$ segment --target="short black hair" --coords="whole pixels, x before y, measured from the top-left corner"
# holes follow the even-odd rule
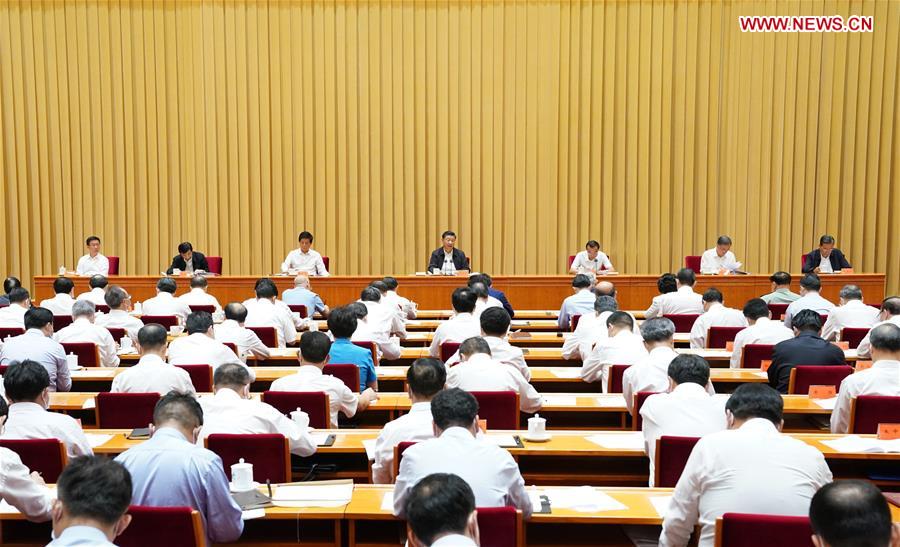
[[[801,287],[807,290],[818,291],[821,289],[821,281],[819,277],[814,273],[808,273],[801,279],[800,284]]]
[[[593,283],[592,278],[585,274],[578,274],[573,277],[572,284],[571,282],[572,287],[580,289],[585,288],[589,288]]]
[[[664,317],[658,318],[646,319],[640,326],[640,330],[642,337],[645,342],[662,342],[673,338],[676,330],[674,323],[669,319]]]
[[[600,313],[607,311],[613,312],[618,310],[618,305],[616,300],[614,297],[605,295],[596,297],[594,304],[594,308],[595,312]]]
[[[298,242],[299,242],[305,239],[310,241],[311,242],[311,244],[314,239],[313,235],[311,232],[303,230],[298,236]]]
[[[248,312],[247,308],[241,302],[230,302],[224,308],[225,319],[229,320],[233,320],[239,323],[243,323],[246,319]]]
[[[717,241],[717,245],[732,245],[732,241],[730,237],[726,235],[722,235],[718,237]]]
[[[368,315],[368,308],[364,303],[360,302],[353,302],[345,306],[349,309],[354,312],[358,320],[365,319]]]
[[[14,289],[22,286],[21,282],[18,278],[10,276],[4,279],[3,286],[4,293],[8,295]]]
[[[769,317],[770,311],[766,302],[760,298],[753,298],[746,302],[743,308],[743,315],[748,319],[757,320],[765,317]]]
[[[208,311],[198,311],[190,313],[187,317],[185,326],[188,334],[202,333],[206,333],[214,324],[212,316]]]
[[[511,321],[509,314],[503,307],[490,307],[481,312],[480,319],[480,326],[485,335],[492,336],[502,336],[506,335],[509,329]]]
[[[820,245],[833,244],[835,243],[835,239],[833,236],[825,234],[827,235],[821,235],[819,243]]]
[[[372,286],[366,286],[361,292],[360,296],[360,300],[364,302],[368,301],[377,303],[381,301],[382,295],[381,291],[377,288]]]
[[[329,353],[332,343],[328,336],[325,333],[317,331],[307,331],[302,334],[300,338],[300,354],[305,361],[318,364],[325,361]]]
[[[658,278],[657,283],[658,290],[660,294],[665,294],[675,292],[677,291],[677,287],[676,278],[674,274],[670,273],[664,273]]]
[[[886,547],[890,545],[892,530],[891,512],[886,499],[878,487],[866,480],[852,479],[832,482],[821,487],[812,498],[809,511],[810,524],[814,533],[821,538],[831,547]]]
[[[178,250],[179,254],[183,254],[189,251],[193,251],[193,248],[191,243],[186,241],[181,243],[178,246]]]
[[[730,411],[737,420],[747,420],[753,418],[762,418],[770,421],[777,426],[781,424],[783,416],[783,400],[779,392],[766,384],[756,383],[741,384],[726,401],[726,410]]]
[[[476,304],[477,298],[474,292],[467,287],[459,287],[454,290],[451,298],[453,309],[458,313],[471,313],[474,309]]]
[[[390,276],[386,276],[381,280],[384,284],[388,290],[396,290],[400,284],[395,277]]]
[[[74,519],[87,519],[99,522],[108,526],[114,525],[127,511],[132,499],[132,480],[129,472],[124,465],[110,458],[92,455],[77,457],[70,461],[58,478],[57,495],[68,516]]]
[[[614,325],[621,328],[625,328],[632,331],[634,327],[634,321],[632,317],[629,313],[622,311],[615,311],[607,317],[606,322],[607,327]]]
[[[472,273],[468,278],[467,285],[470,287],[477,283],[483,284],[486,288],[492,286],[492,280],[491,276],[485,273]]]
[[[208,287],[208,282],[205,276],[201,275],[194,275],[190,281],[190,287],[193,288],[204,288],[204,289]]]
[[[692,269],[688,268],[682,268],[677,272],[676,277],[677,280],[681,285],[692,286],[696,283],[696,277],[695,273]]]
[[[344,306],[332,310],[327,319],[328,328],[335,339],[344,338],[350,338],[356,329],[358,320],[355,312],[350,307]]]
[[[451,388],[440,391],[431,401],[431,411],[435,425],[442,430],[455,426],[467,428],[473,424],[478,414],[478,403],[474,396],[469,393],[458,388]]]
[[[255,282],[254,290],[257,298],[267,298],[265,299],[273,298],[278,296],[278,290],[276,285],[270,278],[260,278]]]
[[[587,247],[597,249],[599,250],[600,246],[599,242],[595,240],[589,240],[584,247],[589,248]]]
[[[129,296],[120,286],[112,285],[108,287],[104,296],[104,300],[111,309],[118,309]]]
[[[32,360],[12,361],[6,371],[3,380],[6,397],[13,403],[34,401],[50,384],[49,373],[42,365]]]
[[[174,278],[168,277],[163,277],[158,280],[156,287],[159,291],[174,294],[177,289],[177,283]]]
[[[900,296],[891,296],[886,298],[882,301],[881,310],[886,311],[893,316],[900,315]]]
[[[469,288],[475,295],[477,299],[485,298],[485,299],[489,297],[489,292],[486,285],[481,282],[474,282],[469,284]]]
[[[717,302],[722,303],[724,302],[724,298],[721,292],[716,287],[711,287],[704,292],[702,299],[705,302]]]
[[[22,287],[16,287],[11,290],[8,294],[8,300],[12,303],[20,303],[24,302],[30,298],[30,294],[28,290]]]
[[[479,336],[478,336],[468,338],[461,343],[458,351],[461,356],[469,357],[472,355],[479,353],[489,355],[493,355],[490,347],[486,340]]]
[[[870,338],[870,344],[872,348],[892,352],[900,352],[900,327],[892,323],[886,323],[872,328],[869,334]]]
[[[8,411],[9,409],[8,404],[5,398],[6,397],[0,397],[0,418],[9,416],[8,415]]]
[[[441,235],[441,239],[443,239],[449,236],[456,237],[456,233],[450,230],[445,230]]]
[[[92,289],[95,288],[105,288],[108,284],[108,280],[106,276],[99,274],[95,274],[91,276],[89,281],[89,285]]]
[[[158,323],[148,323],[139,329],[138,334],[138,342],[143,350],[156,349],[166,346],[167,340],[167,329]]]
[[[769,280],[779,286],[790,285],[792,280],[792,276],[788,273],[783,271],[778,271],[770,275]]]
[[[251,378],[248,370],[243,364],[235,363],[226,363],[216,367],[213,377],[213,382],[215,387],[242,387],[251,383]]]
[[[74,288],[74,283],[71,279],[64,277],[59,277],[54,280],[53,284],[54,294],[67,294],[71,292]]]
[[[53,324],[53,315],[50,310],[42,307],[33,307],[28,309],[24,315],[24,325],[25,329],[41,329],[49,324]]]
[[[426,545],[431,545],[437,537],[452,534],[463,534],[467,528],[468,520],[475,510],[475,497],[471,487],[461,478],[454,474],[434,473],[423,478],[411,489],[405,503],[405,515],[410,528],[417,538]]]
[[[408,369],[406,375],[407,383],[411,392],[420,397],[428,398],[432,397],[443,389],[446,382],[447,373],[444,365],[439,359],[433,358],[417,358]]]
[[[710,375],[710,368],[708,362],[698,355],[686,354],[679,354],[669,363],[667,371],[668,376],[677,384],[694,383],[705,387],[709,381]]]
[[[800,331],[820,332],[823,325],[822,319],[820,315],[817,311],[809,309],[803,309],[793,316],[791,320],[792,327]]]
[[[386,293],[389,289],[387,285],[381,280],[374,280],[368,286],[377,289],[381,294]]]
[[[97,241],[98,243],[102,242],[98,236],[90,236],[85,240],[85,245],[90,245],[93,241]]]
[[[170,391],[159,400],[155,406],[153,416],[153,423],[157,428],[168,422],[175,422],[186,429],[193,429],[203,425],[203,410],[199,403],[192,394],[175,391]]]

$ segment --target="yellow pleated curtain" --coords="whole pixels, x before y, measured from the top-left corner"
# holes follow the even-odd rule
[[[182,239],[208,254],[223,256],[226,274],[268,274],[277,268],[303,228],[315,233],[315,247],[331,258],[335,274],[410,273],[424,268],[442,230],[453,228],[476,269],[498,274],[562,273],[566,258],[597,238],[623,273],[673,271],[687,254],[700,254],[722,233],[735,239],[734,251],[750,271],[799,270],[799,254],[815,247],[821,233],[833,233],[858,271],[887,272],[889,292],[900,292],[900,125],[898,121],[900,1],[576,1],[550,0],[391,1],[134,1],[0,0],[0,190],[2,194],[0,273],[30,278],[76,264],[87,235],[100,235],[105,253],[120,256],[125,274],[153,274],[164,268]],[[874,33],[741,33],[739,15],[852,15],[874,16]]]

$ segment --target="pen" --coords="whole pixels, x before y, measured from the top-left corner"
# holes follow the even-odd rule
[[[272,492],[271,484],[270,479],[266,479],[266,481],[268,492],[269,497],[272,498],[273,495]]]

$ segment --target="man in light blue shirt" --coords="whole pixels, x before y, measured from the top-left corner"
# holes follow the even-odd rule
[[[14,337],[5,342],[0,350],[0,365],[8,365],[12,362],[31,360],[37,362],[47,370],[50,379],[49,390],[63,392],[71,390],[71,377],[66,359],[66,355],[62,345],[51,338],[54,333],[52,312],[44,308],[37,307],[29,309],[25,314],[24,321],[26,330],[25,334]]]
[[[575,293],[564,300],[560,309],[558,321],[558,326],[560,330],[569,330],[571,316],[576,315],[594,313],[594,304],[596,297],[592,290],[594,279],[590,276],[583,274],[578,274],[573,278],[572,287]]]
[[[302,305],[306,306],[308,317],[312,317],[317,311],[327,317],[329,310],[319,295],[311,291],[309,277],[305,274],[299,274],[294,278],[295,288],[286,290],[282,295],[282,301],[287,304],[292,305]]]
[[[355,345],[350,339],[357,327],[357,315],[350,305],[338,308],[332,311],[328,318],[328,329],[335,339],[329,352],[329,364],[355,364],[360,370],[360,393],[369,387],[377,391],[377,379],[372,356],[372,352],[368,349]]]
[[[203,423],[202,408],[193,396],[172,391],[164,396],[155,407],[150,439],[116,457],[131,473],[133,485],[133,504],[162,507],[189,506],[199,511],[203,521],[208,543],[230,542],[238,539],[243,531],[242,511],[229,494],[229,486],[220,456],[195,444]]]
[[[784,325],[790,329],[792,326],[792,318],[803,309],[810,309],[815,311],[821,315],[828,315],[835,307],[833,303],[820,296],[821,282],[819,278],[816,274],[807,274],[800,280],[800,291],[801,297],[789,305],[784,316]]]

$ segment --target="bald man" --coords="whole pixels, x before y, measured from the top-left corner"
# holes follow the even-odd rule
[[[294,278],[295,287],[285,291],[282,296],[282,301],[289,305],[306,305],[308,317],[312,317],[317,312],[326,317],[330,311],[328,306],[326,306],[320,296],[312,291],[310,281],[307,274],[301,273]]]
[[[616,294],[616,290],[614,284],[608,281],[601,281],[596,284],[594,288],[594,292],[597,297],[604,296],[609,296],[615,298]]]

